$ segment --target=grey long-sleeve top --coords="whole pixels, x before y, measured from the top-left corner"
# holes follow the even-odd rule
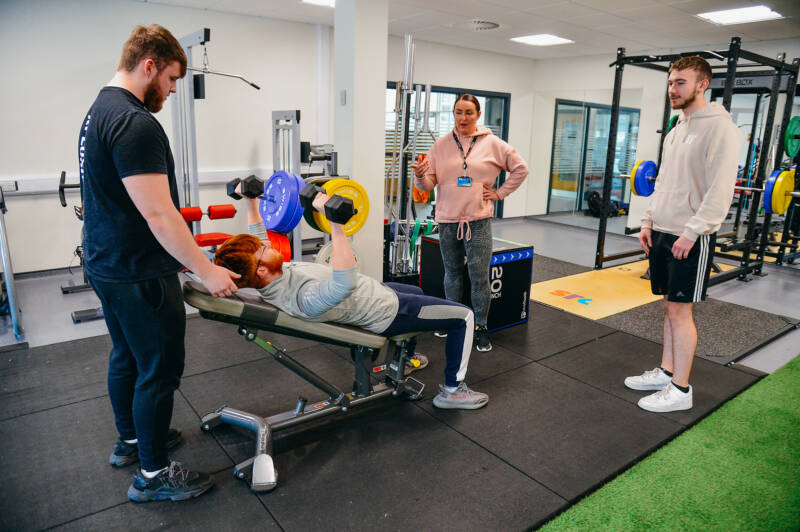
[[[291,316],[315,322],[327,321],[357,326],[375,333],[383,332],[392,322],[397,314],[399,304],[397,296],[393,290],[374,279],[359,273],[355,267],[344,270],[336,270],[321,264],[302,262],[284,263],[282,275],[258,291],[264,300],[276,306]],[[248,228],[249,232],[262,239],[266,239],[266,232],[261,224],[251,224]]]

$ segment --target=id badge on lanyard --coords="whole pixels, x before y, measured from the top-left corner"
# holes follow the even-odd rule
[[[463,148],[454,131],[453,132],[453,137],[462,155],[463,159],[463,163],[462,168],[465,174],[457,178],[457,187],[472,187],[472,178],[467,175],[467,158],[471,152],[474,146],[478,136],[473,136],[469,149],[465,155]]]

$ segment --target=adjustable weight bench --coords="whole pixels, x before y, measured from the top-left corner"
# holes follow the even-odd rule
[[[326,322],[310,322],[292,317],[270,304],[264,302],[257,293],[242,289],[228,298],[213,298],[198,281],[186,281],[183,286],[184,301],[198,309],[204,318],[235,324],[240,334],[266,351],[278,362],[326,394],[327,398],[309,405],[304,397],[300,397],[295,409],[266,418],[227,407],[223,407],[202,417],[202,431],[209,431],[221,424],[228,424],[254,432],[256,436],[256,447],[254,456],[234,467],[234,477],[250,481],[252,491],[265,492],[274,489],[277,483],[277,474],[271,457],[273,432],[341,412],[361,404],[388,396],[404,396],[414,400],[420,398],[425,384],[404,375],[408,340],[421,333],[413,332],[388,338],[354,327]],[[352,392],[346,392],[333,385],[268,341],[258,336],[258,331],[268,331],[348,347],[355,366],[355,374]],[[380,350],[388,345],[384,363],[375,363]],[[382,382],[373,383],[372,378],[382,376]]]

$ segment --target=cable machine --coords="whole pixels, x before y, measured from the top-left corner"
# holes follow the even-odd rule
[[[413,38],[409,33],[404,36],[405,52],[403,78],[396,86],[395,117],[395,126],[392,138],[391,162],[386,174],[386,207],[388,214],[390,231],[394,227],[393,235],[387,237],[389,269],[390,280],[400,276],[410,276],[417,273],[414,227],[412,220],[413,199],[413,183],[407,176],[406,155],[410,155],[410,160],[417,161],[417,143],[420,135],[429,135],[434,142],[436,138],[429,125],[431,85],[413,85],[414,55],[414,47]],[[414,114],[410,118],[414,120],[414,132],[410,139],[406,137],[407,125],[407,109],[412,93],[415,98]],[[421,104],[424,98],[424,108]]]
[[[210,40],[210,28],[202,28],[178,40],[187,56],[187,71],[198,72],[190,76],[186,76],[178,81],[176,88],[175,103],[172,108],[173,136],[176,178],[183,184],[179,188],[180,207],[199,205],[199,189],[197,163],[196,130],[194,107],[194,99],[205,99],[204,75],[209,74],[237,78],[260,91],[259,86],[240,75],[210,70],[205,46]],[[192,47],[203,45],[203,68],[192,68]],[[200,233],[200,221],[193,221],[191,224],[192,234]]]

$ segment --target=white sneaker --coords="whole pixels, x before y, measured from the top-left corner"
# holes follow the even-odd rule
[[[668,412],[691,409],[693,405],[692,400],[693,390],[690,385],[687,393],[682,392],[670,383],[667,387],[653,394],[646,396],[639,400],[638,405],[641,408],[653,412]]]
[[[646,371],[641,375],[627,377],[624,381],[625,386],[631,389],[647,391],[648,390],[663,390],[671,381],[671,377],[666,374],[661,368],[657,367],[650,371]]]

